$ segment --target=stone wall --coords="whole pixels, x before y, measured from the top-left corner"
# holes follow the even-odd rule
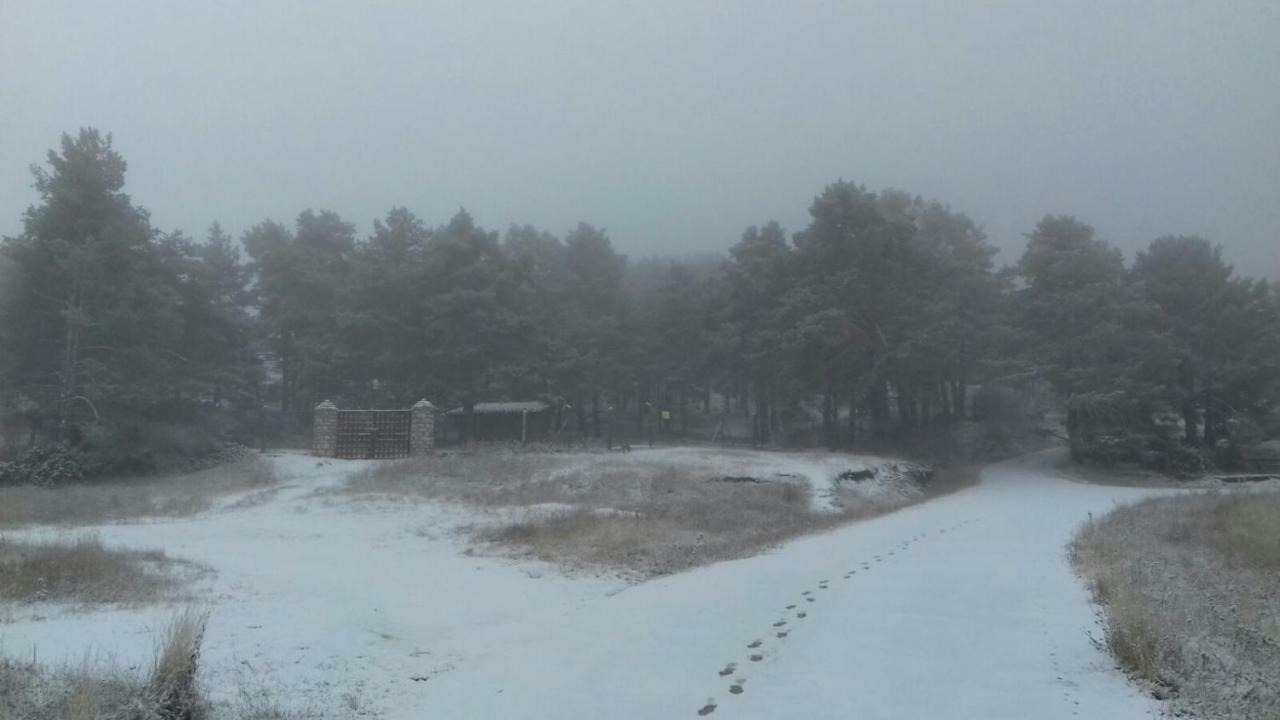
[[[337,436],[338,408],[331,402],[326,400],[315,408],[314,413],[312,448],[313,455],[325,457],[332,457],[336,455],[337,447]]]
[[[430,453],[434,448],[434,428],[436,408],[429,402],[424,399],[417,402],[412,408],[410,442],[410,455],[416,456]]]
[[[332,402],[326,400],[316,407],[314,411],[312,446],[312,455],[324,457],[335,457],[337,453],[337,434],[339,410]],[[409,455],[423,455],[433,451],[435,435],[434,429],[436,409],[434,405],[424,399],[415,404],[411,409],[411,420],[409,446]]]

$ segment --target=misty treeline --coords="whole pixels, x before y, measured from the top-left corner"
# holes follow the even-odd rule
[[[513,226],[503,233],[483,229],[463,210],[438,227],[395,207],[365,237],[332,211],[303,211],[291,225],[265,219],[234,240],[215,223],[201,240],[158,230],[124,191],[125,163],[106,136],[90,129],[64,139],[34,173],[39,199],[0,253],[0,362],[6,447],[68,447],[99,473],[143,472],[167,457],[200,455],[228,437],[255,444],[265,434],[304,433],[314,405],[326,398],[346,407],[407,407],[422,397],[447,408],[500,399],[544,399],[555,406],[566,435],[649,434],[663,411],[671,414],[666,430],[679,436],[692,420],[726,414],[749,418],[751,440],[764,444],[899,448],[950,437],[967,422],[1049,424],[1054,415],[1034,402],[1041,387],[1052,387],[1077,455],[1107,462],[1136,461],[1171,470],[1237,463],[1248,444],[1275,432],[1280,388],[1280,300],[1268,283],[1236,275],[1213,244],[1196,236],[1158,238],[1130,265],[1087,225],[1067,216],[1046,216],[1029,234],[1019,263],[999,270],[980,225],[945,205],[891,189],[877,193],[840,180],[813,199],[808,226],[791,235],[773,221],[746,229],[726,258],[626,260],[602,229],[583,223],[562,238],[531,226]]]

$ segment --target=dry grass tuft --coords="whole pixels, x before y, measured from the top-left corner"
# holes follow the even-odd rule
[[[233,493],[270,487],[278,481],[268,460],[254,457],[248,459],[183,475],[112,481],[50,488],[31,486],[0,487],[0,527],[15,527],[34,524],[61,525],[85,525],[144,517],[166,516],[173,517],[187,516],[208,509],[217,497]]]
[[[68,602],[88,604],[141,602],[158,599],[172,593],[178,582],[169,571],[176,562],[157,550],[107,549],[94,535],[85,535],[68,542],[39,543],[15,541],[0,537],[0,601],[29,602]]]
[[[0,657],[0,717],[9,720],[203,720],[209,716],[209,704],[195,683],[199,655],[207,614],[189,610],[177,615],[158,643],[151,673],[146,678],[110,662],[84,662],[79,667],[51,670],[38,665]]]
[[[1103,644],[1125,669],[1156,685],[1159,696],[1171,695],[1207,718],[1280,718],[1280,602],[1280,497],[1280,493],[1239,492],[1198,494],[1154,499],[1118,509],[1101,520],[1088,522],[1070,546],[1073,563],[1086,580],[1103,612]]]
[[[7,720],[97,720],[116,717],[117,710],[132,703],[140,690],[137,677],[116,667],[106,667],[87,662],[79,666],[50,671],[37,665],[0,657],[0,718]]]
[[[200,651],[209,613],[189,609],[172,620],[164,636],[157,644],[155,659],[146,690],[148,702],[155,715],[164,720],[199,720],[208,714],[208,702],[199,691],[196,681]]]

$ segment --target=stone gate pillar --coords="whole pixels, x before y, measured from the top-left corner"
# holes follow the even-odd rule
[[[334,457],[336,453],[337,425],[339,409],[331,402],[327,400],[317,406],[314,411],[312,451],[313,455],[325,457]]]
[[[423,398],[412,406],[411,413],[410,444],[410,455],[416,456],[430,453],[434,448],[434,421],[436,408],[433,404]]]

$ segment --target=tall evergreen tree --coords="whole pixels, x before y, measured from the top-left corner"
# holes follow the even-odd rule
[[[84,443],[86,429],[123,431],[155,418],[163,400],[169,396],[180,361],[180,304],[171,267],[163,261],[147,213],[135,205],[123,190],[126,162],[112,147],[111,138],[87,127],[74,136],[64,134],[59,150],[47,153],[48,168],[33,167],[40,202],[27,210],[21,235],[4,241],[4,298],[0,304],[6,349],[12,363],[7,379],[7,394],[23,396],[32,408],[27,415],[39,436],[71,443]]]

